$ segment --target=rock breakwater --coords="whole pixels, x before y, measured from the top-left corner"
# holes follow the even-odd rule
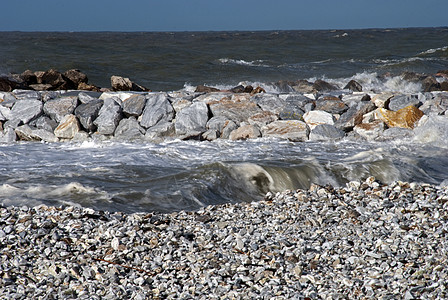
[[[367,140],[386,140],[424,134],[427,140],[436,139],[427,134],[436,127],[446,135],[448,102],[448,92],[433,91],[405,94],[391,91],[382,93],[371,91],[359,92],[359,83],[351,81],[345,90],[319,80],[312,93],[291,92],[285,93],[268,93],[260,88],[242,87],[227,91],[208,90],[203,88],[192,91],[183,90],[171,92],[109,92],[71,90],[51,91],[34,91],[17,89],[10,92],[0,92],[0,142],[12,142],[17,140],[54,142],[72,140],[76,141],[117,139],[122,140],[138,140],[158,142],[168,139],[184,139],[213,140],[219,138],[236,140],[263,137],[272,137],[288,139],[292,141],[320,141],[339,139],[345,137]]]
[[[369,178],[364,182],[351,182],[341,188],[314,185],[308,190],[297,190],[274,194],[268,193],[262,202],[205,207],[195,212],[177,212],[169,214],[134,214],[112,213],[72,207],[60,208],[43,206],[33,207],[0,207],[0,294],[7,299],[46,298],[87,299],[169,299],[180,298],[213,299],[227,298],[242,299],[333,299],[337,298],[414,299],[444,299],[448,297],[447,249],[448,231],[448,187],[401,182],[395,182],[387,186]]]

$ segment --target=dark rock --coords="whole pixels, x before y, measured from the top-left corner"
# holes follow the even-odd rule
[[[266,91],[262,88],[260,86],[256,87],[257,88],[251,90],[250,93],[252,95],[258,94],[261,93],[266,93]],[[250,87],[252,86],[249,86],[245,88],[247,89],[245,90],[247,90],[248,87]]]
[[[198,85],[195,90],[195,92],[206,93],[217,92],[221,91],[219,89],[215,88],[202,85]]]
[[[73,87],[69,86],[67,85],[67,81],[66,81],[61,73],[56,70],[52,69],[50,69],[42,74],[41,79],[40,78],[42,84],[48,84],[52,85],[52,89],[57,90],[63,90],[70,89],[70,87],[73,89]]]
[[[33,71],[29,70],[25,70],[21,75],[22,81],[23,79],[24,84],[29,85],[27,86],[37,84],[37,79],[36,75]]]
[[[10,112],[10,119],[17,119],[24,123],[25,124],[29,122],[33,119],[38,117],[42,112],[42,109],[43,105],[41,101],[37,100],[20,100],[22,101],[17,101],[12,108]]]
[[[396,111],[400,110],[401,109],[410,105],[414,105],[414,106],[418,107],[422,104],[420,100],[417,95],[407,95],[401,94],[390,98],[388,106],[389,110]]]
[[[321,98],[316,101],[315,102],[315,109],[317,110],[321,110],[334,114],[342,114],[349,109],[348,108],[348,107],[342,100],[337,97],[330,96],[326,96]]]
[[[328,124],[322,124],[318,125],[312,129],[309,135],[309,140],[312,141],[324,141],[335,140],[343,138],[345,136],[345,132],[339,129],[332,125]]]
[[[176,117],[175,127],[177,135],[187,135],[198,132],[201,133],[206,131],[206,125],[209,118],[209,112],[208,108],[206,104],[202,102],[195,102],[190,106],[182,110],[178,113]]]
[[[438,82],[434,76],[428,76],[421,82],[422,84],[422,88],[424,92],[427,92],[440,91],[440,83]]]
[[[443,91],[448,91],[448,81],[444,81],[440,83],[440,90]]]
[[[413,72],[406,71],[401,74],[402,79],[407,80],[405,81],[415,82],[419,82],[425,79],[426,75],[421,74]]]
[[[120,105],[112,98],[108,98],[104,100],[104,103],[99,112],[97,118],[93,122],[97,127],[97,133],[105,135],[110,135],[114,133],[117,126],[122,118],[122,109]]]
[[[323,92],[324,91],[331,91],[336,90],[339,88],[325,81],[321,80],[317,80],[313,83],[313,87],[315,90]]]
[[[145,107],[141,116],[140,125],[145,128],[149,128],[155,125],[159,122],[168,122],[172,120],[174,116],[174,110],[169,100],[168,101],[168,96],[164,93],[156,93],[154,94],[148,94]]]
[[[63,97],[55,99],[50,100],[45,103],[43,109],[45,114],[54,120],[59,123],[65,115],[72,114],[76,107],[78,103],[78,98],[75,96],[70,96],[68,97]]]
[[[37,119],[29,123],[30,126],[33,126],[39,129],[43,129],[50,132],[54,132],[54,130],[58,125],[58,123],[47,116],[44,115],[37,118]]]
[[[117,138],[127,140],[132,140],[141,139],[143,138],[145,133],[145,128],[141,127],[137,120],[133,117],[125,119],[123,119],[120,121],[115,131],[114,136]]]
[[[291,84],[294,84],[289,81],[282,80],[274,83],[273,82],[273,86],[277,92],[282,93],[290,93],[296,91],[292,88]]]
[[[139,116],[141,115],[146,103],[146,95],[137,94],[125,99],[122,103],[123,113],[127,116]]]
[[[354,80],[350,80],[344,88],[344,89],[348,89],[353,91],[356,92],[362,92],[362,85],[358,83],[358,82]]]
[[[231,90],[230,88],[230,92],[235,93],[244,93],[245,91],[245,87],[243,85],[239,85],[235,87],[234,86]]]
[[[103,100],[93,100],[88,103],[79,105],[75,110],[74,112],[76,116],[79,120],[84,129],[85,129],[90,132],[96,131],[96,127],[93,122],[98,116],[99,112],[103,105]]]
[[[362,101],[357,104],[351,107],[344,113],[342,114],[340,118],[336,121],[335,126],[340,129],[346,131],[352,130],[354,126],[355,126],[361,123],[363,118],[363,115],[374,110],[375,110],[375,104],[370,101]]]
[[[251,85],[247,85],[244,89],[243,93],[250,93],[254,92],[254,89]],[[254,93],[258,93],[262,92],[259,90],[263,90],[265,92],[261,87],[257,87],[258,91],[257,91]]]
[[[75,69],[70,69],[72,70],[67,70],[63,75],[65,79],[69,82],[73,90],[74,89],[78,89],[79,84],[82,83],[87,84],[88,80],[87,75],[83,73],[79,70]]]
[[[89,84],[81,82],[76,89],[81,90],[97,92],[99,92],[103,90],[99,88],[94,85]]]
[[[0,77],[0,91],[9,92],[10,92],[16,88],[18,84],[5,77]]]

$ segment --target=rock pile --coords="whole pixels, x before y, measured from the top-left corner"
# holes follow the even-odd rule
[[[0,77],[0,91],[6,92],[10,92],[16,89],[32,90],[37,91],[73,90],[96,91],[111,91],[107,88],[101,88],[89,83],[88,80],[87,75],[76,69],[72,69],[68,70],[63,73],[53,69],[45,71],[35,71],[27,70],[20,74],[11,74],[8,76]],[[113,91],[150,91],[150,90],[133,82],[128,78],[117,76],[111,76],[111,86]]]
[[[186,139],[213,140],[219,138],[236,140],[263,137],[272,137],[288,139],[292,141],[316,141],[340,139],[345,137],[368,140],[387,140],[418,135],[431,138],[428,132],[436,129],[446,137],[448,129],[448,92],[433,91],[413,94],[364,92],[353,91],[362,88],[353,80],[346,85],[354,90],[340,89],[320,79],[311,86],[321,90],[312,94],[296,92],[280,93],[267,93],[261,88],[239,86],[229,91],[221,91],[200,85],[194,92],[182,90],[173,92],[97,91],[62,90],[54,91],[35,91],[16,89],[10,92],[0,92],[0,142],[11,142],[17,140],[57,142],[55,141],[98,139],[144,140],[158,142],[168,139]],[[40,77],[61,87],[67,87],[66,77],[73,83],[77,82],[78,86],[87,84],[87,78],[72,70],[62,74],[50,73]],[[113,77],[112,84],[115,89],[134,90],[143,88],[122,77]]]
[[[379,299],[448,299],[448,253],[448,188],[421,184],[396,182],[386,187],[369,178],[364,182],[351,182],[340,188],[313,185],[309,190],[299,190],[267,195],[264,201],[250,203],[205,207],[195,212],[177,212],[168,214],[139,213],[130,215],[70,207],[60,208],[41,206],[33,208],[23,207],[0,208],[0,295],[6,299],[54,298],[75,299]]]

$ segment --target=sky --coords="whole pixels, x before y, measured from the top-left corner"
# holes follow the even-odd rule
[[[434,27],[448,26],[448,0],[239,0],[157,0],[15,0],[2,3],[2,14],[0,14],[0,31],[179,31],[272,30],[340,29],[377,28]]]

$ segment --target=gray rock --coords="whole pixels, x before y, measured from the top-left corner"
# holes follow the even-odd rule
[[[385,128],[385,126],[384,122],[380,120],[376,120],[376,121],[369,123],[363,123],[356,125],[353,129],[354,132],[360,136],[361,136],[369,141],[374,140],[380,136],[383,132]]]
[[[271,123],[261,128],[262,136],[265,137],[274,137],[286,139],[293,141],[304,141],[308,140],[309,128],[306,123],[297,120],[293,120],[285,121],[280,120]]]
[[[219,132],[222,132],[223,129],[229,121],[225,116],[217,116],[219,117],[213,116],[215,117],[210,118],[207,123],[206,126],[207,129],[215,130]]]
[[[132,83],[130,79],[119,76],[111,76],[111,85],[113,90],[116,91],[131,91],[132,89]]]
[[[219,131],[212,129],[210,129],[208,130],[202,134],[202,138],[205,140],[212,141],[218,139],[220,136],[220,132],[217,132]]]
[[[25,124],[37,117],[42,113],[42,109],[43,105],[41,101],[37,100],[20,100],[22,101],[17,101],[11,109],[9,118],[12,119],[17,119],[21,121]]]
[[[181,135],[190,134],[190,132],[206,132],[206,125],[209,118],[209,112],[208,108],[206,104],[202,102],[195,102],[190,106],[180,111],[177,115],[175,124],[176,134]]]
[[[35,141],[56,142],[60,140],[51,132],[43,129],[34,128],[29,126],[30,125],[25,124],[15,129],[15,132],[17,136],[20,140],[31,141]]]
[[[389,110],[396,111],[405,107],[412,105],[418,107],[422,104],[420,100],[417,95],[398,95],[391,98],[388,105]]]
[[[43,109],[46,115],[52,119],[59,123],[63,119],[65,115],[68,115],[73,113],[78,103],[78,98],[75,96],[71,96],[67,97],[63,97],[55,99],[50,100],[45,103]]]
[[[55,121],[44,115],[42,116],[41,116],[35,120],[29,123],[30,126],[33,126],[39,129],[43,129],[48,131],[53,132],[54,130],[58,125],[59,124]]]
[[[320,98],[315,102],[315,110],[320,110],[328,112],[332,114],[342,114],[346,111],[348,110],[348,106],[341,100],[337,97],[329,96],[325,96]]]
[[[41,100],[41,96],[39,92],[35,91],[27,90],[15,90],[11,93],[15,96],[16,99],[21,100]]]
[[[385,141],[402,139],[406,139],[414,137],[415,133],[412,129],[396,127],[392,127],[383,131],[381,135],[376,139],[378,140]]]
[[[91,101],[99,99],[99,98],[101,95],[101,93],[99,92],[95,92],[83,91],[78,94],[78,98],[80,102],[85,104],[91,102]]]
[[[137,117],[141,115],[146,103],[146,96],[142,94],[137,94],[130,97],[123,101],[122,105],[123,113],[127,116],[135,116]]]
[[[15,141],[16,141],[17,137],[14,129],[12,128],[5,128],[4,131],[0,131],[0,143],[11,143]]]
[[[243,140],[256,138],[261,136],[261,132],[260,131],[256,126],[250,125],[244,125],[234,130],[230,133],[229,139],[234,140]]]
[[[344,89],[348,89],[353,91],[356,92],[361,92],[362,90],[362,86],[361,84],[354,80],[350,80],[344,88]]]
[[[140,119],[140,125],[145,128],[151,127],[162,121],[168,122],[173,120],[174,114],[174,110],[168,98],[166,93],[156,93],[154,94],[148,94],[146,104]]]
[[[236,130],[238,127],[238,125],[234,122],[230,120],[227,120],[227,121],[224,125],[221,131],[221,138],[226,139],[228,139],[232,131]]]
[[[165,139],[165,138],[173,136],[175,133],[175,127],[173,123],[164,121],[165,122],[160,122],[154,126],[151,127],[146,131],[145,138],[152,141],[159,142]]]
[[[97,118],[93,122],[97,127],[97,133],[104,135],[110,135],[114,133],[117,126],[122,118],[122,112],[121,114],[122,109],[120,105],[112,98],[106,98],[103,105],[100,110]]]
[[[93,122],[98,116],[99,112],[105,102],[102,100],[93,100],[85,104],[82,104],[77,107],[74,112],[76,116],[79,120],[81,124],[87,131],[92,132],[96,130],[96,126]]]
[[[141,127],[137,120],[133,117],[129,117],[131,118],[122,119],[118,125],[116,129],[114,134],[115,138],[126,140],[130,140],[143,139],[145,132],[145,128]]]
[[[73,139],[76,134],[80,131],[80,128],[78,120],[75,115],[71,114],[67,115],[65,115],[60,122],[58,126],[54,131],[55,136],[64,139]]]
[[[287,103],[284,99],[280,98],[277,94],[259,93],[260,94],[256,94],[249,99],[254,102],[264,111],[269,111],[274,113],[278,113],[282,112],[285,108],[287,104]]]
[[[13,119],[6,121],[3,125],[4,128],[12,128],[14,129],[18,127],[22,123],[21,120],[17,119]]]
[[[335,140],[343,138],[345,136],[345,132],[339,129],[332,125],[326,124],[319,124],[321,125],[317,125],[313,130],[312,129],[309,135],[309,140],[312,141],[322,141]]]
[[[374,110],[376,106],[370,101],[362,101],[357,104],[351,107],[344,113],[341,116],[335,123],[335,126],[340,129],[345,131],[349,131],[355,126],[361,123],[363,118],[363,115]]]
[[[414,128],[415,138],[414,136],[414,141],[421,143],[432,143],[437,144],[439,143],[443,145],[448,139],[448,116],[442,115],[444,116],[437,116],[433,115],[425,118],[427,120],[420,120],[418,127]]]
[[[11,109],[7,107],[0,105],[0,121],[5,121],[11,119]]]

